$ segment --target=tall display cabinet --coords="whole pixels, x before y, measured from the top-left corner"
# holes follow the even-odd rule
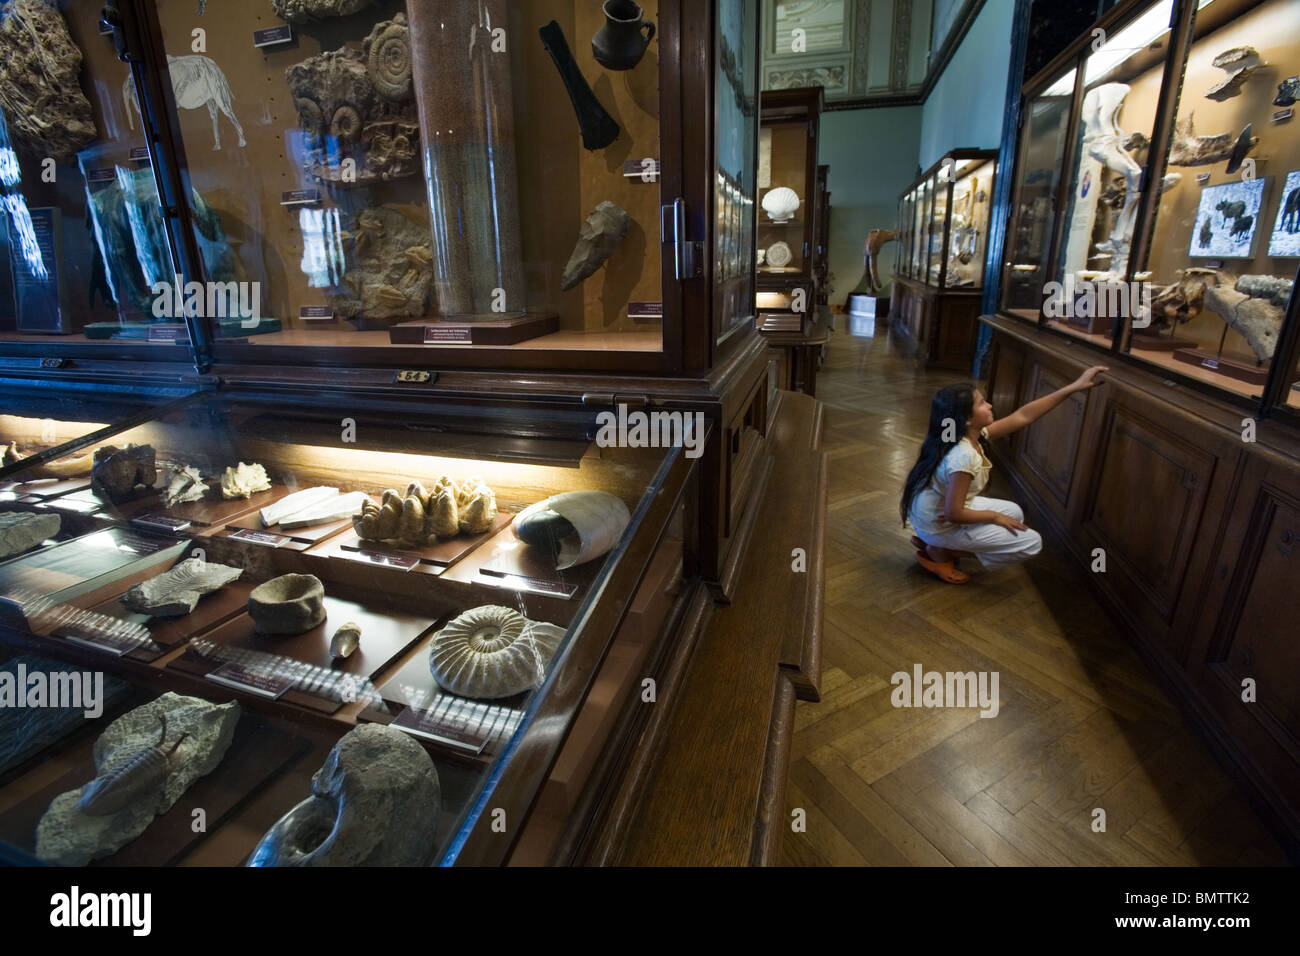
[[[701,791],[672,787],[732,760],[760,768],[729,821],[736,838],[695,850],[700,862],[767,862],[774,854],[794,698],[817,698],[825,470],[817,402],[769,386],[767,347],[755,326],[758,4],[753,0],[644,3],[606,17],[599,4],[561,0],[419,4],[382,0],[352,15],[287,23],[263,2],[206,5],[65,0],[43,14],[42,29],[82,55],[82,80],[56,129],[17,110],[4,117],[8,276],[0,318],[1,495],[9,551],[0,558],[0,667],[105,670],[113,693],[102,722],[65,714],[0,764],[0,834],[7,857],[119,863],[278,863],[322,849],[310,776],[363,728],[420,746],[434,772],[438,807],[391,821],[389,837],[415,862],[446,865],[647,861]],[[114,843],[88,835],[67,796],[96,776],[90,748],[105,729],[153,724],[162,715],[221,724],[205,769],[139,833]],[[180,614],[136,588],[173,569],[163,582],[233,575]],[[712,691],[736,648],[747,655],[746,708],[734,708]],[[752,743],[720,754],[716,736],[681,754],[662,744],[734,722]],[[777,594],[793,616],[780,634],[760,627],[746,605]],[[314,612],[305,631],[273,637],[266,623],[285,603]],[[201,797],[209,815],[206,834],[172,825]],[[789,572],[794,547],[810,553],[808,572]],[[647,777],[666,787],[649,801]]]
[[[1285,595],[1300,584],[1294,541],[1300,514],[1300,301],[1295,294],[1300,248],[1300,144],[1294,115],[1300,57],[1300,21],[1294,1],[1122,2],[1021,90],[1020,126],[997,313],[984,319],[994,330],[989,390],[995,408],[1012,408],[1059,388],[1090,364],[1108,365],[1102,386],[1073,398],[1062,412],[994,445],[994,453],[1043,527],[1077,560],[1099,596],[1296,855],[1300,842],[1300,682]]]

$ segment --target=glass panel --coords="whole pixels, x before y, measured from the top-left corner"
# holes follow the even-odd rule
[[[123,339],[139,342],[141,349],[160,358],[185,358],[176,345],[189,343],[182,312],[173,312],[174,269],[129,68],[117,59],[112,36],[100,33],[101,0],[61,0],[57,3],[4,6],[0,52],[8,66],[6,85],[0,93],[0,189],[5,205],[0,237],[5,259],[0,270],[0,341],[39,343],[101,343],[109,350],[120,350]],[[208,247],[215,259],[229,252],[224,235],[211,234]]]
[[[0,634],[19,638],[46,663],[100,649],[107,683],[129,707],[168,708],[163,688],[183,692],[190,705],[236,727],[223,743],[203,736],[197,745],[224,751],[194,785],[222,803],[203,805],[224,824],[195,847],[189,827],[149,827],[106,863],[190,861],[237,865],[249,857],[288,863],[286,844],[257,843],[275,820],[311,796],[310,777],[340,738],[358,724],[393,724],[424,745],[388,731],[385,752],[427,766],[441,785],[441,807],[427,788],[393,797],[407,802],[389,841],[406,845],[408,863],[437,862],[463,825],[472,825],[474,798],[513,742],[554,663],[573,642],[597,641],[584,650],[597,662],[611,637],[582,627],[637,527],[631,516],[663,488],[667,451],[593,443],[595,412],[555,415],[437,405],[420,409],[360,408],[322,396],[315,401],[200,398],[96,444],[95,472],[54,483],[20,471],[2,509],[31,528],[25,538],[8,527],[0,562],[0,597],[7,598]],[[72,767],[59,793],[85,784],[93,773],[91,746],[102,733],[73,735],[81,720],[44,740]],[[677,520],[647,573],[656,595],[669,591],[681,568],[684,527]],[[29,813],[0,814],[0,838],[26,851],[48,855]],[[657,633],[668,598],[656,596],[630,611],[622,625]],[[132,589],[173,570],[185,583]],[[306,851],[319,821],[309,815],[300,822]],[[206,702],[233,700],[240,705],[222,718]],[[565,735],[569,727],[550,725],[522,732]],[[189,718],[176,714],[170,733],[187,731]],[[579,509],[563,492],[590,492]],[[507,646],[516,650],[490,661],[486,656]],[[347,769],[364,779],[365,763]]]
[[[913,203],[912,226],[909,236],[909,254],[910,266],[909,273],[913,278],[920,279],[923,274],[923,264],[921,255],[922,245],[921,239],[923,226],[924,204],[924,189],[922,184],[915,187],[912,193]]]
[[[1171,147],[1146,270],[1152,283],[1149,322],[1135,321],[1131,349],[1134,356],[1249,396],[1261,396],[1295,278],[1300,247],[1300,146],[1285,108],[1287,80],[1300,58],[1300,23],[1295,3],[1282,0],[1260,3],[1216,0],[1201,4],[1185,68]],[[1158,74],[1144,82],[1159,83]]]
[[[1161,0],[1139,13],[1126,25],[1114,31],[1086,58],[1078,146],[1072,163],[1063,246],[1054,279],[1060,285],[1047,293],[1046,314],[1056,327],[1089,337],[1106,346],[1115,318],[1128,318],[1129,296],[1120,297],[1118,284],[1127,281],[1134,222],[1140,198],[1168,47],[1172,0]]]
[[[760,276],[774,277],[806,273],[809,267],[803,255],[807,218],[812,215],[811,203],[814,197],[803,194],[812,181],[808,164],[808,128],[806,120],[801,122],[764,124],[764,132],[770,134],[760,141],[760,148],[769,142],[770,172],[766,187],[761,180],[759,186],[759,200],[761,208],[758,224],[758,246],[761,251],[758,271]]]
[[[1011,206],[1012,224],[1008,231],[1006,260],[1003,265],[1003,309],[1036,321],[1040,313],[1056,214],[1054,204],[1064,162],[1065,143],[1076,71],[1072,70],[1025,105],[1024,129]]]
[[[927,264],[925,278],[927,285],[940,286],[942,279],[942,274],[945,230],[948,218],[951,195],[950,183],[936,175],[930,187],[932,202],[930,213],[927,219],[926,247],[925,254]]]
[[[284,25],[264,4],[239,3],[197,13],[193,4],[157,3],[190,181],[237,246],[236,270],[252,284],[257,314],[237,322],[210,320],[217,338],[237,342],[255,359],[257,346],[459,345],[524,350],[561,348],[659,352],[662,348],[658,3],[615,0],[605,6],[576,0],[460,0],[436,4],[378,0],[358,12],[292,23],[292,43],[254,33]]]
[[[749,319],[754,314],[755,212],[756,167],[755,142],[758,119],[757,76],[754,42],[758,12],[757,0],[721,0],[718,5],[719,28],[717,35],[715,90],[715,124],[717,141],[715,175],[714,313],[718,336]]]
[[[992,160],[967,159],[955,163],[952,223],[950,233],[946,285],[951,288],[963,288],[976,289],[982,287],[995,164]]]
[[[932,197],[933,187],[932,180],[925,180],[918,189],[918,203],[917,232],[914,243],[915,251],[916,277],[923,282],[928,282],[928,261],[930,226],[932,215]]]

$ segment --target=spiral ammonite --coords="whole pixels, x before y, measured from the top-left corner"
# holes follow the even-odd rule
[[[324,132],[324,123],[322,111],[318,103],[311,99],[303,97],[294,100],[294,104],[298,114],[300,125],[306,131],[314,135],[319,135]]]
[[[341,141],[350,142],[356,139],[361,131],[361,119],[360,114],[356,108],[349,104],[342,104],[335,109],[330,124],[330,133]]]
[[[564,629],[552,625],[530,621],[518,612],[503,606],[485,605],[464,612],[444,626],[433,638],[430,653],[430,669],[437,683],[449,693],[471,698],[494,699],[512,696],[539,685],[564,635]]]
[[[391,100],[407,99],[411,91],[412,70],[409,31],[404,22],[394,21],[388,25],[369,43],[368,58],[368,71],[374,87],[383,98]]]

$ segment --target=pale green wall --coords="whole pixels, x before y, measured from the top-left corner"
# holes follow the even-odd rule
[[[915,177],[921,125],[921,106],[823,112],[818,162],[829,165],[828,184],[831,208],[829,268],[832,275],[831,304],[842,304],[863,274],[862,248],[870,229],[896,227],[898,196]],[[892,273],[897,243],[891,243],[883,249],[879,270],[882,281],[888,283]]]

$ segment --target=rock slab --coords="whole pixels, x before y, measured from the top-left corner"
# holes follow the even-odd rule
[[[58,533],[61,526],[61,517],[56,514],[38,514],[18,512],[0,513],[0,560],[23,552]]]

